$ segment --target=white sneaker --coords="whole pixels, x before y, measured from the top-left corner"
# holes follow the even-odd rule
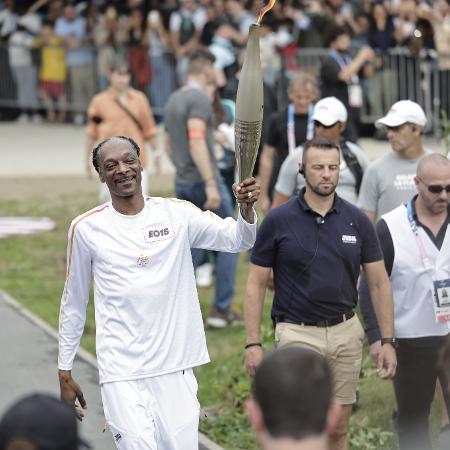
[[[23,124],[28,123],[29,119],[27,114],[23,113],[17,118],[16,122],[21,123]]]
[[[43,121],[42,116],[36,113],[37,114],[33,114],[32,119],[31,118],[32,122],[32,123],[37,124],[41,124]]]
[[[82,114],[77,114],[74,116],[73,123],[74,125],[78,126],[82,126],[84,123],[84,115]]]
[[[196,283],[198,287],[208,287],[212,285],[212,266],[210,263],[206,263],[197,267],[195,271]]]

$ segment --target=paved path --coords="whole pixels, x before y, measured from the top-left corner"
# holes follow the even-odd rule
[[[0,290],[0,316],[1,320],[0,333],[0,418],[10,405],[23,396],[38,391],[59,395],[59,388],[56,369],[57,349],[56,331],[21,306],[4,292]],[[93,450],[111,450],[115,448],[110,431],[103,432],[105,424],[98,381],[98,374],[95,364],[95,358],[81,349],[75,362],[73,375],[82,388],[88,405],[85,418],[80,425],[81,433],[92,446]],[[200,434],[200,441],[199,450],[222,450],[217,446],[204,436]]]
[[[21,124],[13,122],[0,122],[0,147],[2,154],[2,162],[0,166],[0,176],[27,177],[32,176],[85,175],[85,135],[84,128],[66,124]],[[163,154],[162,169],[164,173],[170,174],[174,172],[174,168],[167,156]],[[152,152],[148,152],[149,170],[153,167],[152,163],[153,159]],[[158,136],[162,137],[162,127]]]
[[[0,177],[27,177],[31,176],[84,175],[85,147],[85,139],[84,128],[71,125],[42,124],[38,125],[32,124],[20,124],[12,122],[0,122],[0,148],[2,152],[2,162],[0,166]],[[359,141],[360,146],[366,151],[371,160],[389,151],[389,144],[385,141],[364,138]],[[425,143],[426,147],[434,151],[444,152],[444,147],[434,139],[426,138]],[[168,157],[164,155],[162,163],[162,172],[168,174],[173,174],[174,169]],[[151,174],[152,162],[152,155],[149,151],[149,168]],[[160,129],[160,137],[162,137],[162,129]]]
[[[33,321],[33,316],[24,316],[12,303],[7,301],[5,294],[0,291],[0,315],[2,324],[0,328],[0,416],[11,403],[21,397],[35,391],[42,391],[59,395],[59,389],[56,366],[57,352],[57,342],[54,336],[50,335],[51,329],[42,327]],[[81,424],[81,432],[91,444],[95,450],[108,450],[114,447],[110,431],[102,433],[105,423],[100,395],[97,370],[84,359],[77,357],[74,369],[74,377],[79,383],[83,390],[88,403],[86,418]]]

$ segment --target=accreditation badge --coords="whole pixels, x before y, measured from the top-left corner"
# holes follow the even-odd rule
[[[450,278],[445,279],[437,280],[433,280],[434,304],[435,314],[437,322],[444,322],[450,320]]]
[[[359,84],[353,83],[355,84],[349,84],[348,87],[348,91],[349,103],[350,107],[357,108],[358,108],[362,107],[363,101],[363,94],[361,86]]]

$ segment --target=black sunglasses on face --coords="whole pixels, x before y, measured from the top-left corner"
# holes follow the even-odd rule
[[[422,179],[418,177],[421,182],[426,186],[429,192],[435,194],[439,194],[444,190],[447,192],[445,193],[450,193],[450,184],[445,186],[439,185],[429,185],[422,180]]]
[[[325,129],[329,129],[335,126],[338,122],[333,123],[335,124],[328,125],[328,126],[323,124],[320,122],[315,120],[314,122],[314,126],[317,127],[323,128]]]

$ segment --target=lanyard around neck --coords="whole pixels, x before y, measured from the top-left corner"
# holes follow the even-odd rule
[[[335,49],[330,51],[330,56],[336,61],[340,68],[342,70],[352,62],[352,57],[348,54],[342,54],[338,53]]]
[[[416,243],[418,247],[423,265],[428,270],[432,265],[429,259],[427,254],[422,240],[420,236],[417,224],[413,216],[413,208],[412,204],[413,200],[411,199],[407,204],[407,208],[408,220],[412,231],[415,237]]]
[[[352,58],[350,54],[342,54],[338,52],[335,50],[331,50],[329,54],[336,62],[339,66],[341,71],[342,70],[346,67],[352,62]],[[355,74],[351,76],[350,80],[350,84],[357,84],[359,80],[359,78],[357,74]]]
[[[290,153],[296,148],[295,125],[295,115],[294,106],[291,102],[288,106],[287,115],[287,130],[288,148]],[[312,117],[314,108],[311,104],[308,109],[307,130],[306,136],[306,140],[311,140],[314,135],[314,125]]]

